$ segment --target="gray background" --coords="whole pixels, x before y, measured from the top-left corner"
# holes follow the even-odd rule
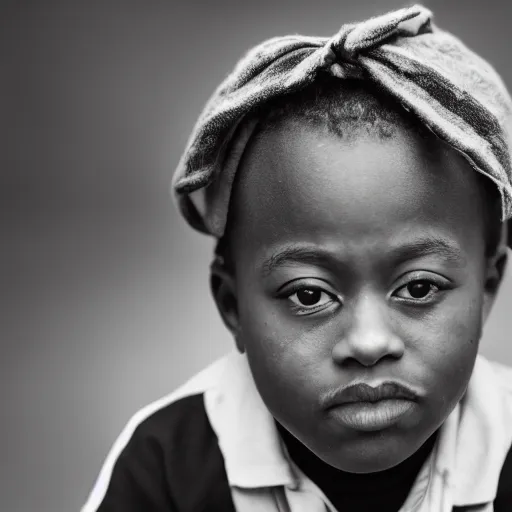
[[[2,392],[0,510],[8,512],[53,512],[78,510],[85,500],[107,452],[129,417],[139,408],[161,396],[231,347],[231,342],[216,313],[207,288],[207,272],[212,242],[188,229],[175,212],[168,194],[169,179],[201,107],[244,50],[265,38],[290,33],[332,35],[342,23],[403,6],[403,1],[255,1],[177,2],[156,0],[124,1],[17,1],[0,3],[0,133],[2,141],[0,203],[1,244],[0,257],[2,359],[0,375]],[[428,1],[440,25],[454,31],[500,70],[507,84],[512,85],[510,8],[495,0],[469,1]],[[481,351],[493,358],[512,364],[512,349],[510,344],[512,280],[509,276],[486,331]]]

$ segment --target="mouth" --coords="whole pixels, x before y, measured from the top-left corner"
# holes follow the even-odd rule
[[[386,382],[374,387],[364,383],[359,383],[344,387],[328,394],[323,401],[324,407],[329,417],[348,428],[361,431],[379,431],[394,425],[414,411],[417,406],[418,394],[411,389],[397,382]]]

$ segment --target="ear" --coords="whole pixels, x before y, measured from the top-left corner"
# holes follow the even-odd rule
[[[507,223],[503,223],[500,241],[496,250],[493,256],[488,258],[487,262],[486,275],[484,294],[483,321],[486,321],[490,313],[504,276],[506,270],[508,259],[507,241],[508,237]]]
[[[212,294],[217,306],[218,310],[225,325],[234,337],[237,348],[243,354],[245,349],[241,340],[236,289],[236,281],[233,272],[226,269],[221,260],[217,259],[212,264],[210,270],[210,286]]]

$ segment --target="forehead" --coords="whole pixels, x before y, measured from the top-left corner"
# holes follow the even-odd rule
[[[380,139],[363,134],[345,140],[321,127],[312,127],[293,121],[284,121],[273,129],[260,135],[248,148],[240,167],[233,202],[234,228],[245,247],[254,251],[279,242],[307,242],[338,241],[345,244],[376,244],[407,232],[436,229],[455,236],[468,236],[482,220],[482,206],[474,172],[460,156],[439,141],[434,144],[399,126],[392,137]]]

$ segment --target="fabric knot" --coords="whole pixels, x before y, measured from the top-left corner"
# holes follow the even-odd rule
[[[340,30],[326,45],[336,57],[337,62],[347,62],[351,64],[356,64],[360,53],[377,47],[397,37],[411,37],[419,34],[431,32],[431,22],[432,12],[422,6],[417,5],[412,7],[385,14],[360,23],[343,25]]]
[[[326,45],[324,51],[321,56],[321,67],[326,68],[334,76],[346,79],[351,78],[355,78],[359,79],[363,77],[362,69],[357,65],[356,60],[349,62],[349,56],[342,59],[338,59],[336,54],[330,45]]]

